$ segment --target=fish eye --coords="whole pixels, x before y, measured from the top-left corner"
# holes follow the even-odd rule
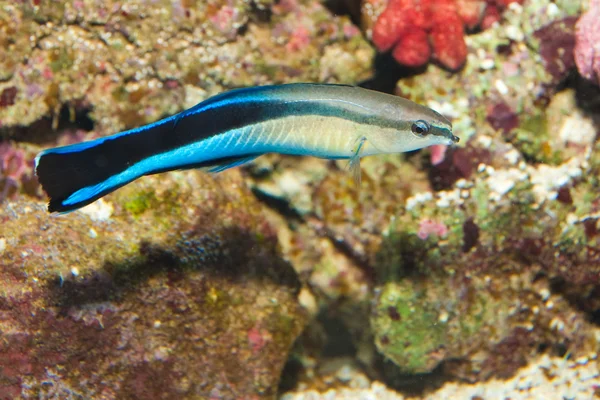
[[[430,125],[425,121],[421,120],[417,120],[417,121],[413,123],[411,127],[411,131],[415,134],[419,136],[424,136],[428,134],[430,130]]]

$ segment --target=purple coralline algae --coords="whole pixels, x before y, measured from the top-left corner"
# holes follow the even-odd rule
[[[577,23],[576,32],[575,59],[580,74],[584,77],[596,83],[600,83],[600,0],[590,0],[589,9],[581,17]]]

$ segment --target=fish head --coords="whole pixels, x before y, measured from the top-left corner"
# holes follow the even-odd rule
[[[452,123],[446,118],[437,112],[429,108],[409,101],[405,99],[397,99],[402,101],[402,107],[387,108],[388,110],[386,118],[394,120],[394,125],[390,124],[386,130],[385,146],[377,146],[384,152],[393,153],[411,151],[435,145],[453,145],[459,142],[459,138],[452,133]]]
[[[457,143],[460,141],[459,137],[455,136],[452,131],[452,123],[444,117],[433,110],[428,110],[432,112],[428,117],[416,119],[410,121],[409,133],[413,136],[412,140],[416,143],[420,143],[421,147],[426,147],[432,145],[437,145],[441,144],[446,145],[452,145]]]

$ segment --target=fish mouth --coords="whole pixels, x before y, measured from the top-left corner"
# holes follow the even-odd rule
[[[453,134],[451,130],[446,128],[441,128],[439,131],[434,133],[435,135],[440,136],[449,141],[449,145],[458,143],[460,140],[460,138]]]

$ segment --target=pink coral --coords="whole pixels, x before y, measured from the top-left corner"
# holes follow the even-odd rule
[[[0,203],[5,200],[14,196],[18,193],[24,193],[33,196],[40,196],[38,181],[33,171],[34,167],[34,154],[25,148],[21,148],[10,142],[0,142]]]
[[[375,23],[373,30],[373,42],[380,51],[387,51],[393,48],[392,55],[400,64],[412,67],[418,67],[427,63],[432,56],[441,64],[451,70],[456,70],[462,67],[466,59],[467,53],[466,44],[464,40],[465,29],[472,29],[481,24],[482,19],[486,18],[487,24],[491,24],[496,21],[500,10],[510,3],[515,2],[522,3],[523,0],[390,0],[387,6]]]
[[[0,144],[0,170],[4,176],[17,180],[20,179],[25,172],[26,167],[24,154],[22,150],[16,149],[11,146],[7,143]]]
[[[600,0],[591,0],[589,9],[578,21],[576,27],[576,39],[574,53],[576,64],[580,74],[587,79],[600,84]]]
[[[247,331],[248,342],[251,347],[252,351],[255,355],[260,353],[261,350],[267,345],[270,340],[271,342],[271,336],[269,332],[257,326],[254,326]]]
[[[296,52],[301,50],[307,47],[310,43],[311,36],[309,31],[305,26],[300,26],[294,30],[290,38],[288,43],[286,45],[286,50],[292,52]]]
[[[440,164],[444,161],[446,153],[448,146],[444,145],[435,145],[430,147],[430,156],[431,164],[435,166]]]
[[[448,233],[448,229],[445,224],[429,219],[425,219],[420,221],[419,228],[417,235],[420,239],[424,240],[428,238],[430,235],[442,237]]]

